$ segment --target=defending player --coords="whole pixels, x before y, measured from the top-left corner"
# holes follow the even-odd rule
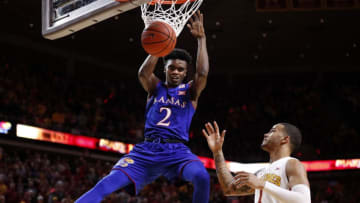
[[[209,67],[208,55],[206,45],[206,39],[203,24],[203,15],[198,11],[189,22],[188,26],[191,32],[198,42],[198,49],[196,67],[196,71],[194,80],[186,84],[182,83],[187,74],[188,68],[191,62],[191,57],[185,50],[177,49],[164,58],[165,66],[164,70],[166,77],[165,82],[160,81],[153,72],[158,61],[157,57],[149,56],[140,68],[138,74],[139,79],[144,89],[148,92],[148,96],[145,115],[146,119],[144,134],[145,138],[144,142],[136,145],[132,151],[117,162],[110,174],[97,183],[97,185],[77,200],[77,202],[99,202],[107,195],[118,189],[122,188],[133,183],[135,192],[138,193],[143,187],[162,175],[169,179],[179,177],[194,184],[193,202],[200,203],[208,203],[210,187],[210,182],[208,173],[202,163],[190,150],[184,143],[188,141],[188,133],[191,121],[196,108],[201,91],[205,88],[206,84]]]
[[[258,171],[255,175],[247,172],[238,172],[234,178],[226,166],[222,150],[222,146],[224,141],[225,130],[220,134],[219,128],[216,122],[214,122],[214,128],[211,123],[205,124],[206,131],[203,128],[203,133],[207,140],[209,147],[213,153],[215,161],[217,175],[223,191],[226,196],[239,196],[255,194],[254,202],[257,203],[311,203],[309,184],[306,171],[300,161],[289,156],[301,143],[302,136],[298,128],[291,124],[285,123],[280,123],[273,126],[268,133],[264,134],[264,138],[261,146],[263,150],[269,153],[270,157],[270,165]]]

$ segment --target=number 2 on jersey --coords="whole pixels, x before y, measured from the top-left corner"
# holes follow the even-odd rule
[[[172,113],[170,108],[165,107],[161,107],[160,109],[160,113],[164,110],[166,110],[166,116],[160,121],[156,124],[156,125],[168,127],[170,125],[170,121],[168,121],[168,120],[171,115],[171,113]]]

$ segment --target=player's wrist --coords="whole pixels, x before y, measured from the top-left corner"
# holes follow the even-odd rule
[[[154,60],[160,59],[158,58],[160,57],[149,54],[150,58]]]
[[[206,37],[205,33],[202,34],[197,36],[197,39],[200,41],[206,41]]]
[[[223,155],[223,153],[222,149],[216,149],[218,150],[214,150],[212,151],[213,155],[213,156],[222,155]]]

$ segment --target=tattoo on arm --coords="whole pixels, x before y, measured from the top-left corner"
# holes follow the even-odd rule
[[[241,195],[239,196],[245,195],[249,195],[254,194],[255,190],[252,188],[246,185],[242,186],[239,188],[235,188],[231,185],[234,179],[228,168],[226,166],[226,162],[222,152],[221,152],[214,154],[214,158],[216,166],[216,171],[219,182],[223,191],[225,195]]]
[[[235,190],[237,191],[234,193],[241,194],[239,195],[244,194],[250,194],[254,193],[254,189],[246,185],[243,186],[239,188]]]
[[[214,154],[214,158],[216,167],[216,171],[218,178],[219,181],[224,193],[226,194],[227,193],[231,191],[231,182],[233,181],[233,177],[230,172],[226,165],[225,159],[222,152],[221,152]]]

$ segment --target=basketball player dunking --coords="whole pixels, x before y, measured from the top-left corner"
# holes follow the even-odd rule
[[[200,203],[208,203],[210,188],[210,182],[208,173],[202,163],[190,150],[184,143],[188,141],[188,133],[191,121],[196,108],[200,94],[205,87],[209,68],[208,55],[206,45],[206,39],[203,24],[203,15],[198,11],[189,22],[188,26],[191,32],[198,42],[198,49],[196,67],[196,71],[194,80],[188,83],[182,83],[187,74],[188,68],[191,62],[191,56],[184,50],[176,49],[164,58],[165,65],[164,70],[166,77],[165,83],[161,81],[153,73],[159,58],[154,56],[149,56],[140,68],[138,74],[139,80],[143,87],[148,93],[148,97],[145,114],[146,120],[144,133],[145,141],[136,145],[131,152],[120,159],[115,165],[110,173],[96,184],[93,188],[78,199],[77,202],[99,202],[107,195],[115,191],[128,185],[133,184],[134,193],[137,193],[146,185],[163,175],[169,179],[179,177],[194,184],[193,202]]]
[[[309,184],[306,171],[300,161],[294,158],[290,157],[291,153],[300,145],[302,137],[298,128],[291,124],[285,123],[280,123],[273,126],[268,133],[265,134],[261,145],[262,149],[269,153],[270,157],[270,164],[266,167],[253,174],[245,172],[239,172],[233,177],[226,166],[225,160],[223,155],[222,148],[226,131],[222,131],[221,136],[217,123],[214,121],[214,126],[210,123],[205,124],[206,131],[203,128],[203,133],[207,140],[209,147],[213,153],[215,161],[217,175],[223,191],[226,196],[242,196],[255,194],[254,203],[311,203]]]

